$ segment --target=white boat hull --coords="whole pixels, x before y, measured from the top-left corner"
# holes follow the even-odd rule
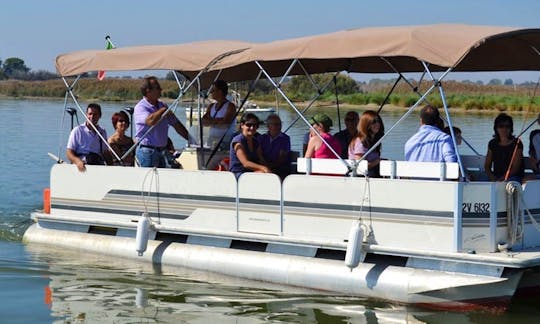
[[[333,292],[346,295],[363,296],[412,304],[420,304],[440,308],[456,308],[464,307],[471,302],[480,301],[490,304],[495,300],[509,300],[517,287],[522,272],[517,271],[507,278],[420,269],[382,264],[362,263],[351,271],[342,261],[234,249],[181,243],[170,243],[151,240],[143,256],[136,255],[134,238],[102,235],[46,229],[34,223],[25,234],[25,241],[42,245],[46,244],[138,260],[151,263],[196,269],[218,273],[230,276]]]
[[[540,238],[529,221],[524,223],[524,237],[514,247],[516,252],[498,252],[496,244],[507,237],[506,202],[503,184],[497,183],[384,179],[299,175],[291,175],[282,182],[275,174],[244,173],[237,181],[230,172],[91,166],[82,174],[72,165],[54,165],[51,171],[51,213],[36,212],[32,217],[37,223],[25,232],[24,241],[29,243],[48,244],[173,266],[186,267],[249,279],[360,296],[445,308],[468,309],[496,301],[508,303],[518,286],[532,288],[538,285],[536,277],[528,275],[527,283],[520,283],[521,275],[540,265]],[[365,260],[351,270],[344,263],[350,229],[358,220],[367,228],[361,248]],[[135,237],[138,222],[143,211],[151,217],[148,248],[142,257],[137,257]],[[539,181],[526,184],[523,197],[533,212],[540,210]]]

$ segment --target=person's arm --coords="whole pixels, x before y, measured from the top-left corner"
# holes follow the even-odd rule
[[[488,147],[488,149],[485,160],[484,167],[486,174],[491,181],[495,181],[497,180],[492,172],[492,152]]]
[[[520,145],[521,143],[518,144],[519,145],[517,149],[515,153],[515,158],[511,161],[510,172],[509,176],[515,175],[519,175],[521,172],[522,165],[523,161],[523,147]]]
[[[238,159],[244,167],[253,171],[258,172],[269,173],[270,171],[267,167],[261,164],[256,163],[249,160],[245,151],[241,143],[235,143],[233,148],[238,158]]]
[[[321,141],[320,140],[317,136],[311,136],[308,143],[304,157],[307,158],[311,158],[313,157],[316,150],[316,144],[317,140]]]
[[[446,162],[457,162],[457,153],[454,148],[453,142],[450,136],[447,135],[447,139],[444,141],[443,148],[442,153],[443,151],[443,160]]]
[[[207,106],[205,113],[201,119],[203,126],[211,126],[212,124],[212,119],[210,113],[211,115],[211,108],[213,104],[211,104]]]
[[[162,116],[168,108],[168,107],[166,104],[162,103],[162,107],[161,107],[156,111],[152,113],[151,113],[146,117],[145,122],[148,126],[152,126],[158,123]]]
[[[69,159],[71,163],[76,165],[79,171],[82,172],[86,171],[85,165],[84,163],[76,154],[72,149],[67,148],[66,153],[68,159]]]
[[[177,119],[173,126],[177,133],[185,139],[189,141],[189,134],[187,130],[183,124]]]

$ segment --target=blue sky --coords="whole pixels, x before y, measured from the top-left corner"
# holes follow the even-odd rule
[[[345,29],[372,26],[411,25],[442,23],[459,23],[524,27],[540,27],[540,0],[459,0],[439,1],[343,0],[322,1],[316,0],[227,0],[184,1],[94,0],[88,1],[66,0],[16,0],[2,3],[2,12],[0,16],[0,60],[10,57],[21,57],[31,69],[54,71],[54,59],[58,54],[85,49],[103,49],[105,35],[110,35],[117,47],[153,44],[166,44],[215,39],[231,39],[260,42],[330,32]],[[513,73],[512,77],[518,80],[537,80],[538,73]],[[493,74],[493,77],[505,78],[506,74]]]

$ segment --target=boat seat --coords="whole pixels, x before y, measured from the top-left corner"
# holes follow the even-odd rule
[[[434,179],[438,179],[442,181],[459,178],[459,165],[455,162],[415,162],[405,161],[381,160],[380,165],[380,173],[382,177],[401,178]]]
[[[465,169],[469,171],[471,171],[484,172],[485,156],[481,155],[460,155],[460,158]]]
[[[305,158],[297,158],[297,172],[300,173],[313,174],[336,175],[346,175],[349,170],[343,162],[342,160],[336,159]],[[357,174],[365,174],[367,171],[367,160],[362,160],[357,166]],[[353,160],[343,160],[349,165],[353,165],[357,162]]]

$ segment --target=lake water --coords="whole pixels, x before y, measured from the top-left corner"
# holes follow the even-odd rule
[[[54,162],[47,156],[47,152],[58,154],[65,160],[64,149],[71,122],[68,115],[62,120],[64,104],[60,101],[0,100],[0,167],[0,323],[95,323],[146,323],[165,322],[208,323],[220,321],[226,323],[286,322],[299,323],[398,323],[447,322],[503,323],[532,322],[540,318],[540,300],[517,300],[505,314],[439,312],[385,302],[327,294],[230,278],[186,269],[165,268],[118,259],[22,244],[20,238],[30,223],[30,212],[42,207],[42,189],[48,186],[49,169]],[[453,122],[463,130],[464,138],[481,153],[485,153],[488,141],[491,137],[493,115],[468,115],[457,115]],[[383,156],[393,159],[403,159],[403,143],[418,127],[418,113],[413,113],[404,123],[395,129],[383,146]],[[111,114],[123,108],[124,104],[104,103],[104,115],[100,123],[112,135]],[[293,149],[301,151],[301,138],[308,128],[304,125],[296,124],[289,133],[293,141]],[[387,131],[400,116],[401,112],[382,112]],[[294,113],[284,108],[279,111],[286,127],[294,118]],[[186,144],[171,130],[172,139],[178,149]],[[519,133],[524,117],[514,116],[515,131]],[[472,154],[471,150],[462,144],[462,154]],[[324,108],[327,113],[335,118],[335,109]],[[523,138],[528,148],[528,131]],[[178,113],[181,119],[185,119],[184,113]],[[311,114],[322,108],[310,110]]]

